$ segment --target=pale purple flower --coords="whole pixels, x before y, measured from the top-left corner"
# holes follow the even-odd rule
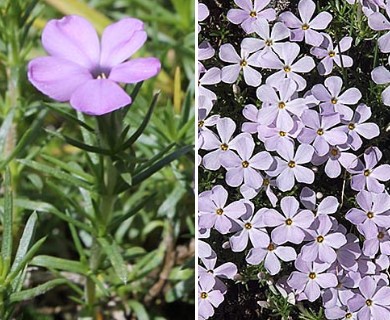
[[[359,230],[363,230],[366,234],[372,232],[376,235],[377,226],[382,227],[386,227],[390,226],[390,196],[385,193],[374,193],[364,190],[357,194],[356,199],[357,204],[359,205],[361,209],[355,208],[350,209],[346,215],[346,219],[359,227]]]
[[[315,154],[313,155],[312,164],[316,165],[320,165],[326,162],[324,171],[328,177],[332,178],[336,178],[340,176],[341,172],[341,167],[343,167],[347,170],[357,164],[357,157],[354,153],[345,152],[343,148],[335,146],[330,146],[328,153],[323,156],[319,156]]]
[[[376,31],[386,31],[390,30],[390,23],[386,16],[385,16],[380,12],[375,12],[368,17],[368,23],[371,29],[375,30]],[[384,53],[389,53],[390,51],[390,31],[379,37],[378,42],[380,51]],[[388,2],[386,5],[386,10],[388,17],[390,13],[390,5]]]
[[[271,187],[276,187],[276,181],[266,174],[264,177],[262,175],[263,182],[260,188],[256,189],[250,187],[244,184],[240,186],[240,193],[242,194],[245,199],[252,199],[262,190],[266,191],[265,192],[267,197],[271,203],[273,207],[275,207],[278,201],[277,197],[274,193]]]
[[[349,56],[341,53],[347,51],[351,47],[352,41],[352,37],[344,37],[340,40],[339,44],[334,46],[332,41],[329,35],[323,33],[324,39],[320,47],[316,47],[311,49],[310,53],[317,58],[321,60],[317,68],[321,75],[327,75],[332,72],[334,63],[341,68],[350,68],[353,64],[353,59]]]
[[[341,94],[341,91],[343,83],[341,78],[337,76],[331,76],[326,79],[324,83],[326,85],[319,84],[315,85],[311,90],[311,92],[316,99],[320,101],[321,113],[323,115],[332,113],[336,112],[340,114],[343,120],[351,120],[353,116],[353,112],[351,108],[346,105],[355,105],[360,100],[362,96],[360,91],[356,88],[350,88]]]
[[[325,271],[329,268],[329,264],[324,263],[310,262],[305,261],[300,257],[298,257],[295,262],[295,266],[298,271],[293,271],[287,281],[290,286],[298,292],[303,292],[306,296],[309,301],[313,302],[320,297],[321,289],[329,288],[337,286],[338,282],[336,275]]]
[[[161,65],[157,58],[136,58],[126,61],[131,56],[142,47],[147,38],[142,21],[132,18],[125,18],[106,27],[100,40],[95,30],[89,21],[79,16],[71,15],[58,20],[54,19],[47,23],[42,34],[42,44],[49,56],[36,58],[30,61],[28,65],[28,77],[30,82],[39,90],[53,99],[61,102],[70,101],[71,106],[77,110],[90,115],[102,115],[116,110],[130,104],[133,100],[118,83],[137,83],[155,76],[160,71]]]
[[[215,281],[212,277],[208,277],[207,281],[198,281],[198,308],[199,316],[204,319],[208,319],[210,317],[214,315],[214,308],[216,308],[223,302],[224,298],[222,293],[218,290],[214,290]]]
[[[296,179],[298,182],[310,184],[314,182],[315,177],[314,172],[310,169],[303,166],[303,164],[309,163],[311,161],[314,151],[313,147],[307,144],[299,145],[297,150],[294,155],[294,146],[286,147],[285,149],[277,150],[283,159],[277,158],[276,159],[278,163],[276,170],[267,172],[271,176],[277,176],[276,182],[278,188],[282,191],[288,191],[292,189]]]
[[[332,128],[340,123],[340,115],[336,113],[321,116],[317,111],[309,109],[305,111],[302,115],[301,119],[305,126],[298,137],[298,139],[301,143],[310,144],[312,143],[318,156],[323,156],[329,152],[329,147],[334,146],[341,145],[347,142],[347,134],[338,128]]]
[[[198,94],[201,95],[207,96],[209,99],[213,100],[217,100],[217,96],[210,90],[203,86],[208,85],[213,85],[217,84],[222,81],[221,80],[221,70],[218,68],[214,67],[207,70],[201,76],[201,73],[199,73],[198,78]],[[199,68],[199,72],[201,71]]]
[[[221,118],[217,120],[216,125],[218,136],[211,131],[207,131],[203,132],[204,140],[202,147],[202,149],[207,150],[213,150],[205,155],[203,159],[203,163],[204,167],[210,170],[217,170],[221,167],[220,158],[227,154],[232,153],[231,149],[236,150],[237,141],[243,136],[248,135],[247,133],[243,133],[233,138],[233,135],[236,129],[236,125],[234,121],[229,118]]]
[[[302,113],[307,107],[303,98],[298,98],[294,99],[294,94],[296,93],[297,85],[293,80],[283,78],[277,85],[275,90],[271,85],[267,84],[263,85],[257,89],[256,94],[259,100],[263,102],[262,108],[259,111],[258,117],[261,124],[270,125],[276,120],[275,125],[283,131],[288,132],[293,129],[294,125],[293,115],[301,116]]]
[[[277,87],[284,78],[289,78],[297,83],[297,91],[302,91],[306,86],[306,80],[300,75],[297,73],[308,73],[315,67],[315,63],[312,57],[304,56],[295,62],[300,52],[300,48],[298,44],[294,43],[285,43],[279,47],[275,48],[277,55],[271,51],[266,52],[261,56],[260,63],[261,67],[278,70],[267,78],[266,83],[272,86]]]
[[[306,43],[313,46],[317,46],[321,44],[323,40],[323,36],[316,30],[323,30],[327,28],[332,19],[332,15],[327,12],[320,12],[317,16],[313,18],[314,13],[316,8],[315,2],[311,0],[301,0],[298,4],[298,11],[301,19],[297,18],[293,13],[289,11],[283,12],[280,16],[280,20],[284,22],[285,25],[291,29],[291,33],[290,38],[291,41],[301,41],[305,40]]]
[[[385,319],[390,319],[390,309],[389,311],[390,303],[389,297],[390,295],[390,288],[387,286],[380,286],[378,281],[374,278],[370,276],[366,276],[360,281],[359,288],[360,293],[358,293],[352,298],[348,301],[348,305],[349,309],[353,312],[358,312],[358,320]]]
[[[312,212],[308,210],[299,210],[299,203],[293,196],[283,197],[280,204],[283,214],[273,209],[269,209],[263,212],[263,222],[265,226],[276,227],[271,233],[272,242],[279,245],[289,242],[296,244],[300,244],[303,240],[305,236],[304,230],[310,226],[314,220],[314,216]]]
[[[376,147],[372,147],[365,150],[364,155],[365,165],[362,165],[360,159],[357,166],[348,170],[353,174],[351,182],[351,187],[353,190],[360,191],[365,188],[369,191],[376,193],[382,193],[384,190],[384,185],[378,181],[385,182],[390,180],[390,164],[385,164],[378,166],[377,165],[379,161],[382,157],[382,152]]]
[[[254,55],[250,55],[251,52],[243,47],[241,43],[241,51],[239,56],[235,49],[230,43],[224,44],[220,47],[219,56],[221,60],[232,64],[228,66],[223,67],[221,71],[221,78],[223,82],[228,83],[232,83],[236,82],[238,78],[241,71],[243,72],[243,76],[246,83],[248,85],[256,87],[261,84],[262,77],[260,73],[252,67],[259,67],[259,64],[257,60]]]
[[[390,82],[390,71],[388,70],[383,66],[379,66],[374,69],[371,74],[372,80],[377,84],[384,85],[388,85]],[[390,86],[386,86],[388,87],[383,91],[381,95],[383,103],[388,106],[390,106]]]
[[[207,192],[206,196],[199,196],[198,205],[199,203],[199,227],[208,229],[213,227],[222,234],[228,233],[231,229],[233,225],[233,220],[238,218],[247,212],[244,202],[240,201],[236,201],[226,205],[228,198],[228,193],[222,186],[218,185],[213,187],[211,191],[205,191]]]
[[[210,99],[205,96],[199,96],[198,99],[198,106],[199,104],[198,113],[198,142],[199,148],[202,148],[204,141],[204,135],[207,131],[207,134],[212,134],[211,130],[207,127],[210,127],[215,126],[220,117],[219,115],[213,115],[209,117],[208,118],[209,112],[210,112],[212,107],[212,103]]]
[[[198,3],[198,22],[202,22],[203,21],[208,17],[210,12],[209,11],[208,7],[203,3]],[[201,27],[198,23],[198,34],[201,30]]]
[[[374,224],[374,228],[370,229],[366,229],[366,228],[362,230],[362,234],[365,238],[363,245],[363,254],[369,257],[373,257],[379,252],[385,255],[390,255],[390,238],[389,231],[385,228],[381,227],[377,227]]]
[[[263,247],[269,245],[270,239],[264,225],[262,221],[262,215],[266,208],[262,208],[253,215],[253,207],[251,211],[249,216],[241,216],[240,220],[236,220],[236,222],[240,227],[242,229],[229,238],[231,248],[233,252],[240,252],[245,250],[248,244],[248,241],[250,241],[253,247]]]
[[[371,108],[364,104],[359,104],[355,111],[354,115],[350,121],[342,121],[346,124],[340,127],[340,129],[347,133],[348,137],[347,144],[355,151],[359,149],[362,145],[362,139],[359,137],[361,136],[367,139],[371,139],[378,136],[380,132],[378,125],[374,123],[370,122],[366,122],[371,116]]]
[[[261,117],[259,113],[259,109],[254,105],[253,104],[249,104],[244,107],[242,112],[244,117],[248,120],[251,120],[243,123],[242,126],[241,131],[244,132],[253,134],[257,133],[257,129],[261,122]]]
[[[348,242],[345,237],[342,233],[331,231],[332,225],[330,218],[326,215],[318,215],[315,221],[312,225],[307,231],[308,235],[305,239],[310,242],[301,248],[302,260],[309,261],[314,261],[318,259],[319,261],[331,264],[335,261],[337,256],[335,250],[338,249]]]
[[[252,248],[247,255],[246,260],[249,264],[257,265],[264,261],[264,266],[267,271],[272,275],[276,275],[280,271],[281,267],[280,259],[281,260],[286,262],[296,260],[297,255],[295,251],[292,247],[286,246],[279,246],[271,242],[268,245]]]
[[[237,154],[232,152],[230,153],[225,153],[220,159],[221,165],[227,169],[226,178],[226,183],[230,186],[237,187],[244,183],[250,187],[255,189],[260,187],[263,182],[262,177],[257,170],[269,170],[274,162],[274,160],[271,155],[266,151],[262,151],[253,155],[255,144],[252,137],[248,135],[249,136],[242,136],[237,140],[236,147]]]
[[[356,272],[358,271],[358,265],[357,261],[362,254],[361,249],[358,238],[352,233],[346,234],[347,243],[343,246],[337,250],[337,265],[339,265],[341,269]]]
[[[215,55],[215,51],[214,49],[209,42],[205,41],[203,41],[198,47],[198,60],[201,61],[206,60],[211,58]]]
[[[258,19],[265,19],[269,21],[275,20],[276,16],[276,12],[273,8],[269,8],[265,9],[270,2],[270,0],[234,0],[235,4],[240,8],[238,9],[230,9],[227,14],[227,19],[234,24],[240,24],[244,31],[249,34],[254,32],[255,24]]]

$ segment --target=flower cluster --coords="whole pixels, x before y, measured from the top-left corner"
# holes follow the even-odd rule
[[[199,44],[198,138],[200,170],[220,172],[225,179],[199,195],[199,256],[199,319],[208,319],[222,302],[227,289],[221,279],[234,279],[239,270],[230,262],[218,265],[217,250],[212,248],[207,240],[213,233],[219,233],[229,240],[223,247],[234,252],[245,252],[247,265],[261,265],[276,279],[278,287],[294,295],[295,299],[313,302],[321,297],[327,319],[386,319],[390,317],[390,301],[385,297],[390,293],[389,278],[385,272],[390,264],[390,198],[383,184],[390,179],[390,165],[380,163],[383,154],[376,146],[363,149],[365,142],[381,135],[378,125],[370,121],[371,111],[358,88],[348,87],[348,79],[340,76],[342,70],[353,66],[354,60],[346,53],[354,40],[347,35],[336,43],[326,31],[332,20],[332,15],[327,12],[316,13],[316,3],[311,0],[299,0],[297,15],[289,11],[278,13],[270,5],[270,0],[234,0],[236,6],[227,12],[228,22],[241,26],[246,35],[237,50],[233,43],[223,43],[218,49],[205,41]],[[242,87],[257,93],[242,109],[243,123],[225,116],[219,104],[224,97],[217,96],[218,89],[225,84],[232,84],[233,94],[238,95]],[[329,179],[343,179],[344,185],[340,198],[335,194],[324,195],[308,186],[318,181],[321,169]],[[356,195],[356,206],[345,210],[343,203],[345,189]],[[379,1],[363,1],[365,10],[378,14]],[[374,71],[381,83],[390,82],[390,71],[384,75]],[[280,277],[285,263],[295,269],[285,277]],[[201,19],[207,21],[209,12],[205,4],[200,4],[199,11],[206,12]],[[258,199],[264,196],[268,199],[269,204],[257,208]],[[240,198],[230,199],[229,189],[238,190]],[[309,82],[306,74],[317,74],[318,83]],[[380,39],[380,47],[384,52],[387,42]],[[207,63],[211,59],[218,62],[217,66]]]

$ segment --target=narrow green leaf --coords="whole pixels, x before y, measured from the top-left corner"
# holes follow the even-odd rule
[[[40,112],[31,126],[23,135],[10,155],[2,162],[0,162],[0,170],[4,169],[7,164],[13,159],[18,156],[21,152],[26,150],[26,146],[30,145],[37,137],[39,133],[39,132],[42,128],[42,124],[45,117],[48,111],[49,110],[45,109]]]
[[[138,139],[145,129],[151,117],[157,102],[160,93],[156,93],[153,98],[152,102],[146,115],[143,121],[140,126],[132,136],[121,146],[120,146],[118,151],[121,151],[126,149],[129,147]]]
[[[159,160],[169,151],[175,146],[175,143],[172,143],[170,144],[162,150],[156,155],[147,161],[142,162],[142,165],[138,166],[137,167],[134,173],[135,174],[136,174],[151,166],[154,163]]]
[[[143,278],[145,276],[153,270],[158,267],[163,263],[164,257],[164,253],[165,249],[163,245],[162,244],[159,248],[150,252],[143,257],[135,264],[133,269],[130,273],[129,276],[129,280],[131,281]]]
[[[30,264],[33,265],[47,268],[71,272],[83,275],[87,275],[88,271],[88,268],[82,264],[80,262],[61,258],[50,256],[44,255],[40,255],[33,258]]]
[[[95,187],[86,181],[75,177],[63,171],[41,163],[31,160],[24,159],[20,159],[19,162],[25,165],[34,169],[42,172],[42,173],[50,175],[56,178],[69,183],[76,187],[80,187],[91,191],[93,191]]]
[[[119,247],[114,241],[110,243],[104,238],[98,238],[98,242],[102,247],[105,253],[109,259],[117,275],[121,280],[122,282],[126,284],[128,279],[128,272],[127,267],[120,252],[120,248]]]
[[[150,318],[144,306],[139,302],[135,300],[129,300],[128,303],[128,305],[133,312],[134,312],[137,319],[140,320],[149,320]]]
[[[13,202],[12,193],[11,178],[11,174],[9,169],[7,166],[5,173],[4,196],[4,208],[2,224],[3,232],[1,252],[3,261],[5,265],[3,268],[9,269],[12,253],[13,240],[12,238],[13,216]]]
[[[68,283],[68,280],[64,279],[54,279],[56,280],[51,280],[34,288],[21,291],[20,292],[12,293],[10,297],[10,301],[11,303],[20,302],[28,300],[35,298],[35,297],[45,293],[50,290],[60,285],[62,285]]]
[[[82,127],[80,127],[81,132],[83,137],[84,144],[89,145],[94,145],[94,134]],[[94,165],[97,165],[99,162],[99,158],[97,154],[93,152],[89,152],[87,153],[89,157],[89,158]],[[83,113],[79,112],[77,112],[77,118],[81,121],[85,122],[85,118]]]
[[[35,212],[30,215],[30,216],[23,231],[23,233],[19,242],[19,245],[15,256],[11,270],[12,271],[14,271],[19,265],[23,259],[26,255],[31,244],[32,240],[34,236],[36,224],[38,219],[38,216],[36,212]]]
[[[142,182],[151,176],[165,166],[189,152],[193,150],[193,146],[186,146],[176,150],[144,171],[137,174],[133,177],[133,186],[134,186]]]

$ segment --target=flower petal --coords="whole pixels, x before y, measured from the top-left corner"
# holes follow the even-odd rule
[[[139,58],[128,61],[115,66],[112,69],[109,76],[109,79],[117,82],[128,83],[135,83],[143,81],[152,77],[159,73],[161,68],[161,64],[158,59],[153,57],[147,58]]]
[[[100,47],[98,35],[92,25],[85,19],[79,16],[74,15],[70,15],[60,19],[52,20],[47,23],[42,34],[42,44],[48,54],[57,57],[66,59],[83,66],[87,68],[91,71],[99,64]]]
[[[77,110],[90,115],[102,115],[114,111],[131,103],[131,99],[121,87],[114,82],[108,79],[94,79],[88,81],[74,92],[69,103]]]

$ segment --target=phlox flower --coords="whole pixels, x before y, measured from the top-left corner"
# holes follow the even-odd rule
[[[240,229],[238,232],[231,236],[229,240],[231,248],[233,252],[240,252],[245,250],[248,244],[248,241],[250,241],[253,247],[259,247],[269,245],[270,239],[263,223],[262,222],[262,214],[266,208],[259,209],[254,215],[253,213],[254,209],[252,204],[251,211],[247,214],[243,216],[235,221],[240,227]]]
[[[271,242],[268,245],[252,248],[247,255],[246,260],[249,264],[257,265],[264,261],[264,266],[267,271],[272,275],[278,274],[281,269],[281,265],[280,260],[287,262],[292,261],[296,259],[297,255],[293,247],[286,246],[279,246]]]
[[[348,301],[348,305],[349,309],[353,312],[358,312],[358,320],[382,319],[386,319],[390,318],[390,303],[389,299],[390,293],[390,287],[386,286],[381,286],[378,281],[374,278],[370,276],[365,276],[360,282],[359,287],[359,293],[356,293],[356,295]]]
[[[200,194],[198,202],[199,206],[199,227],[208,229],[213,227],[222,234],[228,233],[231,229],[233,225],[232,223],[234,219],[237,219],[241,216],[246,213],[246,207],[243,201],[236,201],[226,205],[228,198],[228,193],[222,186],[218,185],[213,187],[211,191],[209,191],[204,195]]]
[[[353,59],[349,56],[342,53],[350,49],[352,42],[352,37],[343,37],[340,41],[338,45],[334,45],[329,35],[323,33],[324,39],[322,43],[321,43],[320,47],[316,47],[311,49],[310,53],[317,58],[321,60],[317,67],[320,75],[327,75],[332,72],[334,63],[341,68],[350,68],[353,64]]]
[[[390,196],[386,193],[373,193],[365,190],[361,190],[356,196],[356,201],[361,209],[353,208],[348,211],[346,215],[346,219],[352,223],[358,226],[359,230],[363,230],[366,234],[371,233],[377,235],[377,227],[388,227],[390,224]]]
[[[207,131],[203,132],[204,140],[202,147],[202,149],[207,150],[213,150],[206,154],[203,159],[203,163],[204,167],[210,170],[217,170],[221,167],[220,158],[223,157],[228,153],[232,153],[232,149],[235,150],[237,145],[237,142],[242,136],[249,135],[245,133],[240,134],[233,138],[234,133],[236,128],[235,122],[229,118],[221,118],[217,120],[216,125],[218,136],[211,131]]]
[[[345,125],[340,126],[340,130],[342,130],[348,134],[348,138],[347,143],[354,151],[358,150],[362,145],[362,141],[361,136],[367,139],[371,139],[378,136],[380,132],[378,125],[374,123],[370,122],[366,122],[371,116],[371,108],[364,104],[359,104],[355,111],[354,115],[350,121],[342,121]]]
[[[269,125],[275,122],[276,127],[285,132],[289,132],[293,129],[294,125],[293,115],[300,116],[307,107],[303,98],[298,98],[294,99],[294,94],[296,93],[297,87],[296,83],[290,79],[281,79],[279,83],[273,88],[270,84],[266,84],[259,87],[256,92],[257,98],[263,102],[262,108],[259,111],[258,117],[261,124]]]
[[[294,43],[286,43],[275,49],[277,54],[271,51],[267,52],[260,56],[259,61],[261,67],[276,70],[278,70],[267,78],[266,83],[272,86],[277,87],[284,78],[289,78],[297,83],[297,91],[302,91],[306,86],[306,80],[298,73],[308,73],[315,67],[315,63],[312,57],[304,56],[297,61],[296,60],[300,52],[300,48],[298,44]]]
[[[390,237],[389,232],[386,228],[373,226],[375,227],[372,229],[362,229],[362,233],[365,238],[363,245],[363,254],[369,257],[373,257],[379,252],[385,255],[390,255]]]
[[[203,41],[198,47],[198,61],[201,61],[206,60],[211,58],[215,55],[215,51],[214,49],[209,42],[205,41]]]
[[[218,290],[214,290],[215,280],[213,277],[208,277],[206,281],[198,281],[198,309],[199,315],[201,319],[207,319],[214,315],[214,308],[216,308],[223,302],[224,298],[222,293]]]
[[[371,73],[372,80],[377,84],[384,85],[388,85],[390,82],[390,71],[388,70],[383,66],[379,66],[374,69]],[[390,106],[390,86],[386,86],[388,87],[383,91],[381,95],[383,103],[388,106]]]
[[[208,127],[210,127],[215,126],[217,122],[220,117],[221,116],[217,115],[208,116],[212,108],[212,103],[210,99],[205,96],[199,96],[198,99],[198,134],[199,148],[201,148],[204,142],[204,135],[206,131],[208,134],[212,134],[212,133]]]
[[[203,21],[208,17],[210,13],[208,7],[203,3],[198,3],[198,22],[202,22]],[[201,31],[201,27],[198,23],[198,34]]]
[[[241,43],[241,51],[239,56],[238,54],[232,45],[228,43],[229,44],[224,44],[220,47],[219,56],[221,60],[227,62],[232,63],[231,65],[223,67],[221,71],[221,78],[223,82],[228,83],[234,83],[238,78],[241,70],[242,70],[244,79],[247,85],[256,87],[260,85],[262,78],[261,74],[256,70],[252,67],[259,67],[259,64],[254,55],[250,55],[251,51],[244,48]]]
[[[276,181],[266,174],[265,176],[262,176],[263,182],[260,188],[255,189],[248,186],[244,184],[240,186],[240,192],[246,200],[247,199],[252,199],[263,190],[264,190],[267,197],[271,203],[273,207],[275,207],[278,201],[277,197],[274,193],[272,189],[272,187],[276,187]]]
[[[347,170],[352,167],[357,163],[357,157],[355,154],[343,151],[346,148],[342,148],[337,146],[329,146],[329,152],[323,156],[319,156],[316,154],[313,155],[312,164],[316,165],[320,165],[326,162],[324,170],[327,176],[331,178],[336,178],[340,176],[341,172],[341,167],[343,167]]]
[[[362,253],[358,238],[352,233],[346,234],[347,243],[343,246],[337,250],[337,264],[341,269],[355,272],[358,271],[358,264],[357,262]]]
[[[28,79],[38,90],[55,100],[62,102],[69,101],[72,107],[77,110],[90,115],[102,115],[116,110],[130,104],[133,100],[118,83],[137,83],[152,77],[160,71],[161,65],[157,58],[137,58],[125,61],[142,47],[146,40],[147,36],[143,28],[143,22],[133,18],[125,18],[106,27],[100,40],[93,26],[84,18],[75,15],[71,15],[63,18],[50,20],[46,25],[42,34],[42,45],[49,56],[35,58],[28,63]]]
[[[383,35],[379,37],[378,42],[380,51],[384,53],[389,53],[390,51],[390,30],[390,23],[387,17],[385,16],[380,12],[373,12],[368,18],[368,24],[370,28],[376,31],[389,31]],[[387,3],[385,8],[386,10],[387,16],[390,16],[390,3]]]
[[[257,133],[257,129],[261,122],[261,115],[259,114],[259,110],[256,106],[252,104],[248,104],[243,108],[242,113],[245,118],[251,121],[245,122],[242,125],[241,131],[244,132],[248,133],[253,134]]]
[[[303,164],[309,163],[311,160],[315,149],[311,146],[306,144],[299,145],[297,150],[294,155],[294,146],[289,146],[284,149],[278,150],[279,155],[284,159],[276,158],[277,162],[277,168],[273,171],[266,172],[272,177],[277,176],[276,183],[278,188],[282,191],[288,191],[292,189],[296,179],[298,182],[310,184],[314,182],[314,172],[310,169],[303,166]]]
[[[243,182],[251,188],[258,188],[262,185],[263,181],[262,177],[257,170],[269,170],[274,163],[274,159],[268,152],[264,151],[259,152],[253,155],[255,144],[252,137],[249,135],[241,135],[236,144],[236,150],[238,154],[232,152],[230,153],[225,153],[220,159],[221,165],[227,169],[226,178],[226,182],[229,186],[236,187],[240,186]]]
[[[254,32],[254,25],[258,19],[265,19],[269,21],[273,21],[276,17],[276,13],[273,8],[269,8],[265,9],[270,2],[270,0],[234,0],[235,4],[240,8],[238,9],[230,9],[227,14],[227,19],[234,24],[240,24],[244,31],[248,34]]]
[[[351,188],[356,191],[362,191],[365,187],[369,191],[376,193],[382,193],[384,190],[384,185],[379,182],[380,181],[384,182],[390,180],[390,164],[384,164],[377,167],[376,166],[382,157],[382,152],[376,147],[372,147],[365,150],[364,157],[365,165],[359,160],[357,165],[349,169],[350,172],[354,174],[351,181]]]
[[[319,261],[331,264],[335,261],[337,256],[335,251],[348,242],[345,237],[342,233],[331,231],[332,227],[332,223],[330,219],[327,215],[319,215],[315,221],[312,225],[307,231],[308,235],[305,240],[310,241],[306,245],[302,247],[301,252],[303,260],[308,261],[314,261],[318,259]]]
[[[271,236],[272,242],[279,245],[289,242],[296,244],[300,244],[303,240],[305,236],[304,230],[310,226],[314,220],[314,216],[312,212],[308,210],[299,210],[299,203],[293,196],[283,197],[280,204],[283,215],[274,209],[269,209],[263,212],[263,222],[265,226],[272,227],[277,227],[271,231]]]
[[[351,120],[353,116],[353,112],[351,108],[346,105],[355,105],[360,100],[362,96],[360,91],[356,88],[350,88],[341,94],[342,85],[343,83],[341,78],[337,76],[332,76],[325,79],[324,85],[320,84],[315,85],[311,90],[311,92],[316,99],[320,101],[321,113],[323,115],[332,113],[336,112],[340,114],[341,118],[344,120]]]
[[[298,11],[301,19],[297,18],[293,13],[289,11],[283,12],[280,16],[280,20],[284,22],[285,25],[291,29],[291,33],[290,38],[291,41],[301,41],[305,40],[306,43],[313,46],[317,46],[321,44],[323,37],[317,30],[323,30],[327,28],[332,19],[332,15],[327,12],[320,12],[317,16],[313,18],[314,13],[316,8],[315,2],[311,0],[301,0],[298,4]]]
[[[216,255],[210,258],[200,258],[204,266],[198,265],[198,276],[200,280],[204,277],[213,277],[215,281],[214,289],[220,290],[223,294],[226,292],[226,285],[219,278],[226,279],[232,279],[237,273],[237,268],[235,264],[231,262],[224,263],[216,267],[217,259]],[[208,278],[206,281],[210,281]]]
[[[347,134],[338,128],[333,128],[340,123],[340,115],[336,113],[321,116],[317,111],[309,109],[305,111],[302,115],[301,119],[305,126],[302,130],[298,137],[298,141],[302,143],[308,144],[312,143],[318,156],[323,156],[329,152],[329,146],[341,145],[347,142]]]
[[[327,271],[330,265],[325,263],[310,262],[304,261],[299,255],[295,262],[295,268],[299,271],[293,271],[287,281],[290,286],[298,292],[303,292],[309,301],[313,302],[320,297],[321,289],[329,288],[337,286],[338,282],[336,275]]]

